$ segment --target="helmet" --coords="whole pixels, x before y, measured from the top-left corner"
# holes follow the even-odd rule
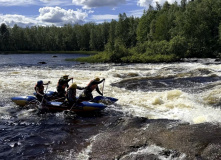
[[[68,79],[68,76],[70,75],[65,75],[64,74],[63,79]]]
[[[70,88],[75,89],[77,88],[77,84],[75,83],[73,83],[70,87]]]
[[[100,78],[96,77],[95,80],[96,81],[100,81]]]
[[[37,84],[38,86],[43,85],[43,81],[42,80],[38,80],[40,81],[37,81]]]

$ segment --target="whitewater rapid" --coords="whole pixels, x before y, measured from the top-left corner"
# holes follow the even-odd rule
[[[37,66],[25,67],[21,66],[15,67],[6,67],[0,69],[0,94],[3,101],[8,103],[6,104],[1,104],[1,106],[15,107],[14,103],[9,103],[11,96],[32,95],[35,85],[38,80],[51,81],[51,83],[46,90],[56,91],[57,82],[60,77],[66,74],[74,78],[73,82],[75,82],[80,86],[86,86],[90,81],[96,77],[105,78],[104,89],[104,95],[111,97],[118,98],[117,107],[115,105],[109,106],[122,111],[126,114],[130,114],[135,116],[144,117],[151,119],[163,119],[178,120],[192,124],[203,123],[207,122],[212,123],[221,123],[220,114],[221,116],[221,110],[219,105],[221,93],[221,81],[210,82],[199,84],[203,87],[208,87],[199,93],[188,93],[177,87],[167,90],[147,90],[137,89],[129,90],[123,87],[119,87],[112,85],[112,84],[127,80],[134,81],[145,78],[152,78],[159,79],[171,77],[178,78],[182,78],[199,76],[204,77],[220,77],[221,64],[186,63],[175,63],[171,64],[135,64],[127,65],[105,64],[88,64],[86,69],[85,64],[81,64],[75,67],[54,68],[52,67],[35,67]],[[6,113],[7,108],[1,107],[0,110],[0,115],[6,119],[11,117]],[[100,90],[102,90],[103,84],[99,84]],[[97,92],[93,92],[94,96],[96,96]],[[79,95],[82,91],[77,91]],[[140,88],[148,86],[140,86]]]

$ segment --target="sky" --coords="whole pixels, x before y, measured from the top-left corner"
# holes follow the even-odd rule
[[[0,24],[4,23],[12,28],[16,24],[21,27],[34,26],[49,26],[53,25],[58,26],[62,26],[65,24],[82,24],[90,22],[101,23],[106,21],[110,21],[113,19],[118,20],[118,15],[121,13],[126,13],[127,16],[141,17],[143,13],[144,9],[148,9],[149,3],[154,7],[157,2],[162,5],[166,0],[4,0],[0,0]],[[180,2],[180,0],[168,0],[169,3]]]

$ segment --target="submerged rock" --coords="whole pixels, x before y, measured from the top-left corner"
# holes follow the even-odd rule
[[[48,64],[46,62],[42,61],[40,62],[37,63],[39,64]]]
[[[221,156],[221,150],[219,150],[221,143],[221,128],[215,125],[204,123],[206,124],[197,124],[193,125],[187,124],[181,124],[177,121],[167,120],[150,120],[143,118],[129,118],[124,117],[115,120],[109,127],[108,131],[103,132],[97,136],[95,141],[93,142],[92,149],[90,153],[90,159],[153,159],[157,159],[156,156],[160,159],[159,157],[170,157],[180,159],[219,159]],[[155,145],[164,148],[162,151],[157,154],[149,153],[138,152],[139,150],[152,145]],[[137,154],[129,154],[133,152],[137,152]]]

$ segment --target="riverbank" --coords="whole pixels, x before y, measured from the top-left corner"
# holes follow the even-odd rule
[[[172,55],[163,55],[161,54],[153,55],[137,54],[135,53],[127,55],[128,54],[123,54],[126,56],[122,56],[122,54],[121,53],[117,54],[118,53],[112,54],[113,53],[108,53],[104,51],[105,52],[98,52],[97,54],[89,56],[90,57],[81,57],[74,59],[67,59],[67,61],[68,61],[87,62],[88,63],[159,63],[180,62],[181,60],[181,58],[176,56],[177,55],[170,54]]]
[[[104,51],[102,52],[97,52],[97,54],[91,54],[90,56],[86,57],[81,57],[70,59],[66,59],[66,61],[73,61],[91,63],[166,63],[185,62],[201,62],[205,63],[206,60],[208,64],[209,63],[212,61],[212,63],[216,62],[216,63],[221,61],[221,59],[218,55],[218,57],[184,57],[178,56],[174,54],[162,54],[162,53],[151,55],[144,53],[132,52],[134,51],[127,49],[129,50],[127,50],[123,52],[112,52],[114,53]]]
[[[90,55],[86,57],[70,58],[66,58],[65,61],[73,62],[77,62],[96,63],[110,63],[114,62],[119,63],[166,63],[183,62],[187,62],[212,63],[219,63],[221,62],[221,58],[217,57],[218,58],[181,58],[174,55],[164,55],[160,54],[148,56],[148,55],[141,54],[137,55],[135,52],[133,55],[122,57],[114,58],[116,59],[112,61],[113,55],[104,51],[103,52],[99,51],[3,51],[5,52],[0,52],[0,55],[9,54],[54,54],[56,58],[57,53],[58,54],[70,54],[77,55],[75,54],[84,55]]]
[[[0,54],[42,54],[40,53],[45,54],[45,53],[48,54],[63,54],[61,53],[68,54],[81,54],[94,55],[100,52],[96,51],[3,51],[5,52],[0,52]]]

